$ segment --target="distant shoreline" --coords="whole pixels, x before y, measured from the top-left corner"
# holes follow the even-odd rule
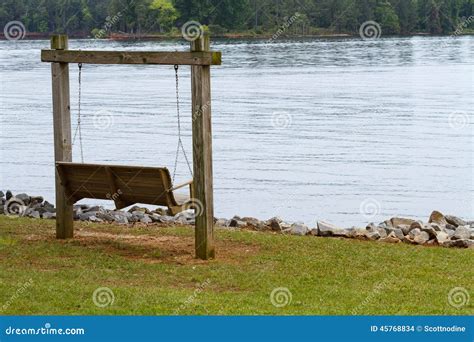
[[[220,39],[227,39],[236,40],[240,39],[259,40],[272,40],[285,39],[289,40],[319,38],[321,39],[358,38],[359,34],[337,33],[330,33],[311,35],[282,35],[277,38],[279,39],[272,39],[273,34],[269,33],[263,34],[237,33],[227,33],[225,34],[218,34],[212,35],[213,38]],[[181,39],[182,35],[156,34],[135,35],[131,34],[114,34],[111,36],[104,38],[96,38],[88,34],[75,33],[67,35],[73,39],[98,39],[106,41],[110,40],[115,41],[151,40],[155,40],[159,41]],[[432,34],[420,32],[404,35],[385,35],[382,37],[395,38],[404,38],[424,36],[433,37],[448,37],[469,36],[473,36],[474,32],[467,32],[460,34]],[[22,40],[41,40],[48,39],[53,33],[46,33],[28,32]],[[2,32],[0,34],[0,40],[7,40]]]

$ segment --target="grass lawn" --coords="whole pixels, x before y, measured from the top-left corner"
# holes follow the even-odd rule
[[[76,238],[71,240],[54,240],[54,221],[29,219],[0,216],[0,314],[98,314],[165,315],[169,314],[198,315],[220,314],[321,315],[350,315],[433,314],[474,315],[474,249],[452,249],[326,238],[289,236],[247,231],[216,230],[217,260],[205,262],[193,258],[193,229],[189,227],[173,227],[143,226],[127,227],[104,224],[76,223]],[[454,287],[463,287],[471,293],[471,301],[458,309],[448,304],[448,294]],[[99,287],[110,287],[114,297],[113,304],[103,307],[95,306],[92,293]],[[270,298],[273,290],[281,287],[289,290],[273,297],[278,305],[291,295],[291,301],[283,307],[273,306]]]

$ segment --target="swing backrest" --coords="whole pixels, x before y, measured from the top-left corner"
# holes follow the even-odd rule
[[[172,191],[172,181],[168,168],[149,167],[76,163],[62,162],[56,162],[56,168],[62,184],[66,190],[66,196],[70,205],[82,199],[87,198],[114,200],[118,210],[136,203],[173,207],[178,205]]]

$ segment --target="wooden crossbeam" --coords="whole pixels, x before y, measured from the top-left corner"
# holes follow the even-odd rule
[[[221,65],[221,52],[204,51],[198,52],[159,52],[125,51],[110,51],[66,50],[53,50],[45,49],[41,51],[41,62],[72,63],[101,64],[149,64],[172,65]]]

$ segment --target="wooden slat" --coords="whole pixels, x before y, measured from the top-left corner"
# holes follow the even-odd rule
[[[41,50],[41,62],[48,62],[75,63],[102,64],[149,64],[172,65],[221,65],[221,52],[163,52],[131,51],[104,51],[72,50]]]
[[[117,208],[122,208],[134,203],[143,203],[147,204],[168,206],[169,207],[178,205],[172,193],[168,191],[171,187],[171,177],[168,169],[164,168],[132,166],[96,164],[63,163],[59,162],[56,167],[60,170],[61,181],[66,182],[68,192],[73,199],[78,198],[110,199],[109,194],[117,192],[121,190],[120,200],[116,202]]]

